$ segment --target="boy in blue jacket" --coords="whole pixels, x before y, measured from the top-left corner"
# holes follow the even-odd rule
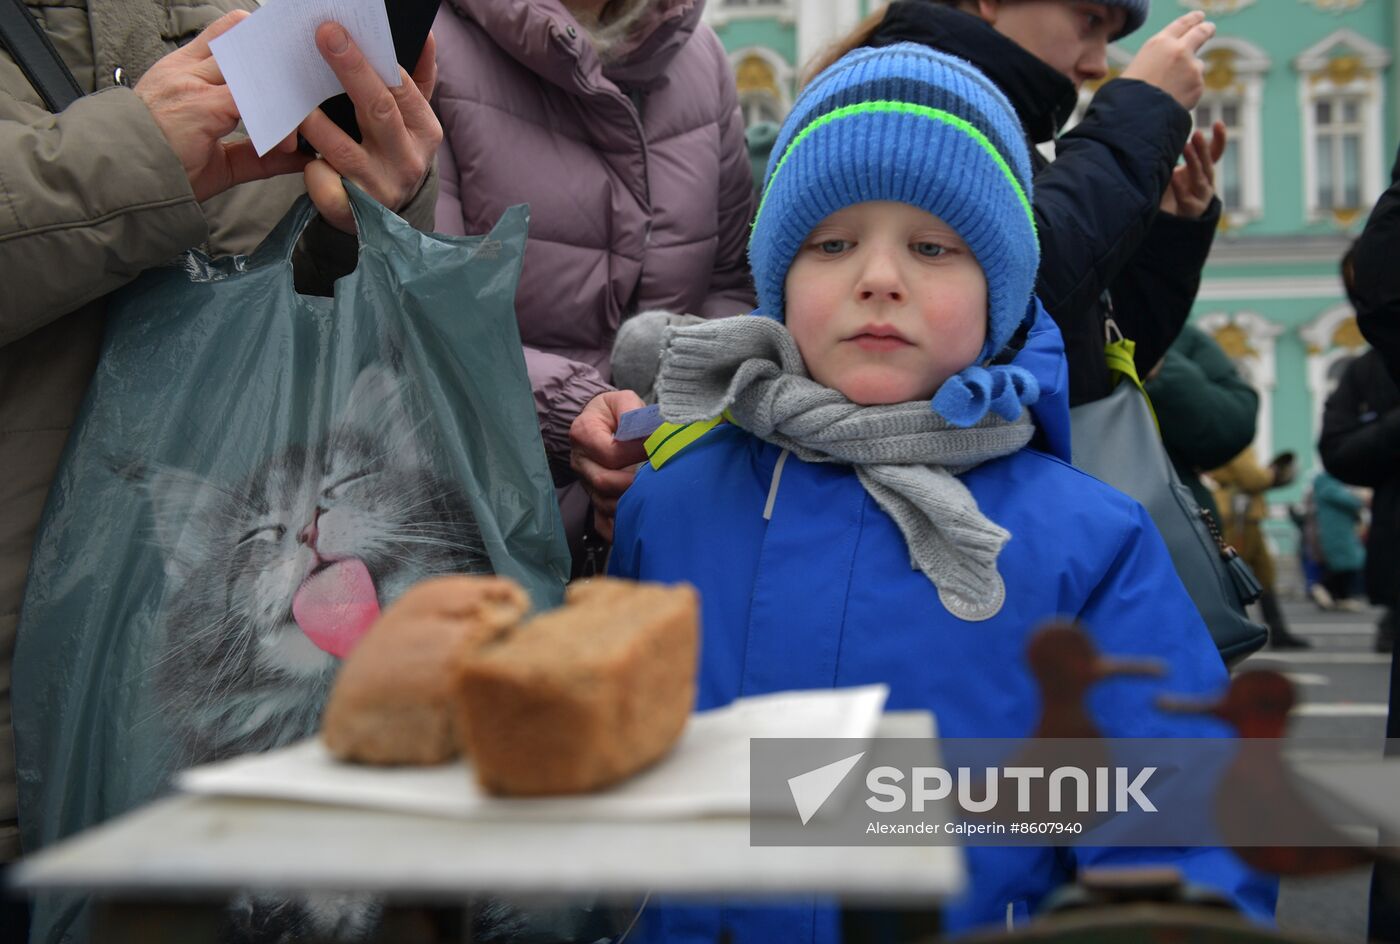
[[[1014,112],[994,86],[966,63],[916,45],[854,51],[820,76],[800,96],[775,145],[749,247],[760,307],[753,314],[670,331],[656,390],[663,415],[671,424],[647,444],[651,458],[619,505],[610,571],[634,579],[693,583],[701,591],[703,624],[698,710],[769,691],[887,683],[890,709],[931,709],[944,737],[1022,737],[1038,720],[1038,694],[1023,660],[1029,632],[1061,613],[1082,620],[1104,653],[1158,657],[1169,670],[1163,681],[1107,680],[1092,692],[1089,708],[1106,737],[1222,736],[1208,722],[1165,715],[1152,704],[1158,691],[1213,693],[1226,684],[1226,671],[1148,516],[1138,504],[1065,462],[1064,352],[1032,293],[1039,256],[1030,203],[1031,165]],[[1272,915],[1276,889],[1223,849],[1126,849],[969,847],[969,891],[943,910],[950,931],[1022,918],[1085,865],[1166,861],[1260,917]],[[648,941],[836,941],[839,937],[834,909],[807,901],[776,907],[648,907],[639,926]]]

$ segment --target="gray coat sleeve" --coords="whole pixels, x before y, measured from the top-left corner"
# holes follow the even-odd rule
[[[0,91],[0,251],[0,283],[6,286],[0,305],[0,346],[16,340],[132,280],[142,271],[206,240],[209,229],[182,167],[140,99],[129,89],[117,87],[86,96],[55,117],[40,107]]]
[[[211,239],[211,225],[219,224],[218,245],[227,250],[250,251],[302,191],[300,175],[240,185],[201,206],[196,200],[183,168],[140,98],[128,88],[114,87],[85,96],[55,116],[38,104],[0,91],[0,263],[0,283],[8,287],[0,303],[0,346],[13,341],[127,284],[143,271]],[[356,237],[332,229],[318,218],[310,225],[294,257],[299,291],[327,295],[335,279],[354,268],[357,251]],[[414,198],[398,212],[419,230],[433,230],[438,175],[433,169]],[[0,57],[0,89],[29,89],[14,62]]]

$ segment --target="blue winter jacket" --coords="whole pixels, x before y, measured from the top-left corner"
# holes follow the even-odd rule
[[[1213,693],[1226,685],[1227,673],[1206,629],[1175,572],[1162,539],[1140,505],[1046,451],[1029,448],[977,467],[961,476],[985,515],[1012,533],[997,563],[1008,591],[1002,611],[986,622],[964,622],[947,613],[928,577],[912,567],[902,534],[845,465],[805,463],[789,456],[776,487],[770,518],[763,517],[781,450],[730,424],[712,430],[656,471],[645,465],[619,505],[609,572],[618,576],[661,582],[689,581],[700,590],[703,621],[697,711],[720,706],[742,696],[785,690],[887,683],[889,710],[931,709],[943,737],[1019,737],[1031,734],[1038,717],[1039,696],[1023,659],[1029,633],[1048,617],[1065,613],[1081,620],[1104,653],[1156,657],[1169,667],[1164,680],[1106,680],[1090,694],[1090,708],[1106,737],[1223,736],[1212,722],[1163,714],[1151,703],[1158,692]],[[1082,866],[1114,863],[1171,862],[1195,882],[1226,892],[1251,916],[1272,916],[1277,885],[1254,874],[1225,849],[1081,849],[969,847],[969,891],[943,906],[944,927],[954,931],[1026,916]],[[639,925],[644,941],[715,942],[726,929],[735,942],[838,942],[838,911],[815,899],[769,907],[688,906],[652,901]],[[1058,331],[1043,314],[1017,362],[1036,372],[1046,392],[1035,412],[1042,443],[1062,455],[1067,451],[1067,387]]]

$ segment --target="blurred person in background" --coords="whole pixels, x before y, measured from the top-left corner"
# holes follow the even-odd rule
[[[1190,489],[1200,506],[1222,521],[1211,492],[1200,479],[1203,472],[1223,465],[1246,449],[1255,437],[1259,395],[1239,374],[1229,357],[1210,336],[1188,324],[1144,383],[1154,409],[1165,448],[1181,481]]]
[[[1332,599],[1334,609],[1357,612],[1365,608],[1360,598],[1362,591],[1362,571],[1365,564],[1365,551],[1360,535],[1363,515],[1368,502],[1355,490],[1325,471],[1317,474],[1313,484],[1313,493],[1316,509],[1318,544],[1323,570],[1323,583]]]
[[[1360,330],[1376,351],[1393,381],[1400,386],[1400,267],[1395,264],[1400,255],[1400,152],[1396,155],[1389,188],[1381,195],[1352,251],[1349,272],[1345,277]],[[1376,941],[1400,942],[1400,866],[1383,862],[1376,865],[1371,891],[1369,936]],[[1400,697],[1400,663],[1393,647],[1386,732],[1388,756],[1392,746],[1400,742],[1400,713],[1396,713]],[[1400,527],[1400,510],[1394,502],[1375,502],[1372,529],[1379,525],[1393,535]],[[1400,581],[1400,573],[1393,567],[1381,576],[1393,586]]]
[[[1311,644],[1289,630],[1277,597],[1275,565],[1260,525],[1269,515],[1265,492],[1291,484],[1295,473],[1295,461],[1292,453],[1283,453],[1273,459],[1267,467],[1260,465],[1251,446],[1225,465],[1209,472],[1209,477],[1216,483],[1215,500],[1221,515],[1222,532],[1255,574],[1263,588],[1259,601],[1269,632],[1269,645],[1276,649],[1308,648]]]
[[[1298,559],[1305,586],[1305,593],[1322,611],[1334,608],[1334,601],[1322,581],[1324,575],[1317,535],[1316,508],[1312,488],[1309,484],[1301,502],[1289,506],[1288,515],[1298,532]]]
[[[1349,363],[1325,406],[1318,449],[1326,470],[1344,483],[1373,489],[1371,521],[1365,551],[1365,589],[1372,603],[1384,609],[1377,629],[1376,650],[1391,651],[1395,639],[1400,577],[1400,389],[1387,367],[1381,351],[1374,348]],[[1356,288],[1355,253],[1352,249],[1342,261],[1343,280],[1357,313],[1363,309]]]

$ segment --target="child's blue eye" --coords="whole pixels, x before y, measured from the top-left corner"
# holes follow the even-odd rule
[[[849,244],[846,240],[836,239],[821,240],[817,245],[818,250],[825,254],[838,254],[844,251],[848,248]]]
[[[931,242],[919,242],[914,244],[914,249],[918,254],[927,258],[936,258],[944,254],[948,251],[945,247],[939,244]]]

